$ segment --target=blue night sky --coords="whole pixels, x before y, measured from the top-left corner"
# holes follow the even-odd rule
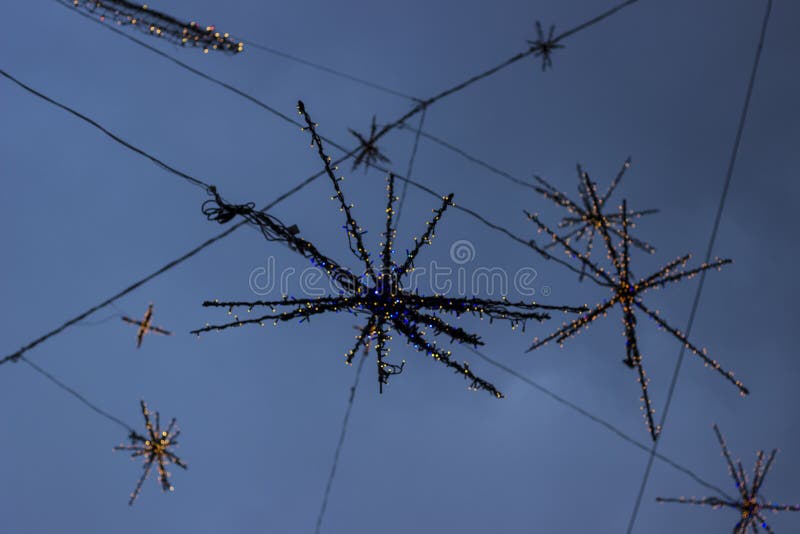
[[[248,282],[253,271],[268,265],[301,271],[308,261],[246,227],[25,355],[109,412],[141,430],[140,398],[166,418],[175,416],[182,431],[180,453],[190,470],[172,469],[175,493],[162,494],[152,474],[133,508],[126,503],[142,467],[111,447],[126,440],[125,430],[100,417],[22,363],[0,366],[0,533],[52,532],[135,534],[155,527],[172,532],[313,532],[355,369],[341,363],[361,320],[343,313],[263,329],[242,328],[192,337],[189,330],[227,319],[224,311],[202,308],[205,299],[257,299]],[[642,276],[688,251],[699,264],[708,242],[764,13],[765,0],[644,0],[566,40],[547,73],[530,57],[434,105],[427,112],[424,130],[525,180],[536,173],[573,195],[579,161],[603,189],[629,155],[634,162],[613,200],[662,211],[639,222],[635,234],[658,246],[654,256],[633,252],[633,271]],[[647,461],[647,453],[456,345],[453,354],[507,394],[503,401],[467,389],[465,380],[408,347],[396,334],[391,358],[408,362],[379,397],[374,363],[364,369],[323,528],[328,533],[491,532],[624,533]],[[687,353],[659,451],[729,493],[736,492],[711,429],[716,421],[749,471],[758,449],[782,449],[762,493],[780,503],[800,503],[800,427],[797,423],[800,367],[795,346],[800,290],[796,281],[796,155],[800,140],[799,94],[800,4],[777,0],[773,12],[738,161],[714,252],[735,262],[708,276],[691,337],[750,386],[748,398]],[[66,113],[0,79],[3,274],[0,281],[3,356],[224,230],[199,212],[206,195]],[[6,6],[0,67],[182,170],[217,185],[227,200],[264,205],[321,167],[305,132],[48,0],[34,0]],[[452,0],[272,2],[160,0],[150,6],[417,96],[428,97],[525,49],[538,19],[563,31],[612,6],[595,0]],[[565,345],[524,353],[534,337],[559,328],[563,315],[520,331],[466,317],[456,323],[483,336],[485,353],[649,444],[634,372],[625,367],[621,318],[616,310]],[[348,128],[366,131],[373,115],[382,123],[401,116],[413,103],[249,47],[233,58],[142,39],[290,114],[302,98],[324,135],[350,147]],[[527,239],[537,236],[523,209],[556,224],[562,212],[542,198],[423,138],[412,177]],[[463,268],[536,269],[537,299],[553,304],[594,304],[608,293],[457,210],[450,210],[417,263],[451,266],[450,244],[468,239],[476,254]],[[655,496],[708,495],[710,491],[664,462],[656,461],[634,532],[729,532],[738,518],[735,511],[655,503]],[[270,212],[347,266],[359,267],[347,248],[330,183],[321,178]],[[343,186],[372,250],[377,252],[385,202],[384,175],[346,166]],[[657,416],[661,415],[680,343],[642,317],[638,333]],[[647,294],[647,302],[684,330],[698,280]],[[438,199],[410,187],[397,234],[401,251],[419,234]],[[148,336],[137,351],[134,330],[116,315],[142,316],[149,302],[155,302],[155,323],[176,332],[172,337]],[[395,130],[380,145],[395,169],[405,175],[414,135]],[[800,513],[771,518],[775,532],[800,532]],[[289,293],[301,294],[294,278]]]

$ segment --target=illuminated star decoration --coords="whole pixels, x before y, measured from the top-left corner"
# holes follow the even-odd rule
[[[140,321],[125,316],[121,317],[124,322],[140,326],[139,327],[137,333],[137,348],[140,348],[143,338],[146,334],[151,332],[169,336],[173,333],[153,325],[152,324],[153,305],[151,302],[142,320]]]
[[[560,245],[568,255],[578,259],[602,285],[612,290],[612,296],[597,305],[591,310],[543,339],[536,338],[528,353],[554,340],[560,344],[577,334],[599,317],[606,316],[610,309],[618,304],[621,311],[626,341],[626,356],[623,361],[628,367],[636,370],[642,393],[641,401],[647,427],[653,440],[657,439],[660,430],[654,422],[654,413],[648,393],[648,379],[644,369],[636,332],[637,319],[634,311],[643,312],[705,363],[737,387],[742,395],[749,393],[741,381],[735,379],[732,372],[724,370],[718,362],[708,357],[705,350],[697,347],[688,340],[685,335],[662,319],[657,311],[652,310],[644,304],[643,294],[652,289],[656,289],[693,277],[699,273],[712,269],[719,269],[731,261],[726,259],[716,259],[692,269],[683,269],[691,256],[686,255],[669,263],[649,276],[634,281],[630,269],[630,249],[631,239],[628,233],[630,213],[624,200],[619,213],[621,242],[621,252],[614,245],[605,218],[601,218],[599,229],[615,271],[609,274],[572,247],[569,243],[544,224],[535,214],[526,213],[539,229]],[[590,197],[592,209],[600,213],[596,187],[585,174],[583,180]]]
[[[175,426],[176,421],[174,417],[165,430],[161,430],[159,413],[155,411],[155,426],[150,418],[150,414],[144,401],[141,400],[141,410],[146,424],[146,435],[141,435],[133,431],[129,435],[131,444],[115,446],[114,450],[132,451],[131,458],[144,457],[143,473],[130,497],[129,505],[133,505],[141,490],[143,484],[154,464],[157,464],[160,484],[164,492],[170,492],[174,490],[170,482],[170,474],[167,469],[168,464],[174,464],[186,470],[188,466],[177,456],[171,451],[178,445],[177,438],[180,433]]]
[[[181,21],[167,14],[152,10],[147,4],[141,5],[124,0],[58,0],[63,4],[72,6],[93,15],[97,15],[100,21],[104,22],[108,19],[121,26],[130,26],[148,34],[163,38],[182,46],[202,47],[204,53],[213,50],[234,54],[242,52],[244,46],[242,42],[235,42],[228,33],[219,33],[214,26],[202,26],[194,22],[187,22]]]
[[[390,159],[380,152],[376,145],[377,140],[376,135],[377,128],[375,115],[373,116],[370,131],[370,135],[366,139],[361,133],[349,128],[349,132],[356,137],[360,144],[358,151],[353,163],[352,170],[357,169],[361,164],[365,164],[365,171],[371,165],[377,162],[384,163],[390,163]]]
[[[534,56],[542,58],[542,71],[553,67],[551,55],[554,50],[564,48],[564,45],[558,44],[558,42],[554,37],[555,26],[551,25],[546,39],[540,22],[536,20],[537,39],[533,41],[528,40],[528,42],[534,52]]]
[[[657,497],[656,502],[689,504],[709,506],[716,509],[723,507],[736,509],[739,513],[740,517],[733,530],[734,534],[747,534],[748,527],[752,528],[752,533],[758,534],[758,525],[768,533],[774,533],[764,517],[764,511],[771,511],[775,513],[783,511],[800,511],[800,505],[779,505],[767,501],[759,494],[765,478],[777,453],[774,448],[765,463],[765,454],[763,450],[758,450],[752,481],[748,480],[741,461],[733,462],[723,437],[718,427],[714,424],[714,430],[723,452],[730,474],[733,478],[739,495],[739,500],[728,499],[722,499],[715,497],[693,498],[667,498]]]
[[[610,232],[619,238],[623,237],[620,232],[621,218],[619,213],[603,213],[607,202],[631,165],[631,161],[628,157],[603,196],[599,197],[596,205],[592,201],[591,195],[585,184],[590,181],[588,175],[579,164],[577,168],[579,182],[578,189],[580,201],[573,201],[564,193],[558,191],[555,187],[539,176],[533,176],[542,186],[534,189],[546,198],[569,211],[569,215],[562,218],[557,227],[569,231],[560,237],[567,242],[578,242],[582,239],[586,238],[586,246],[582,256],[590,258],[593,247],[595,235],[599,233],[602,219]],[[633,237],[629,236],[632,245],[649,253],[655,252],[654,246]],[[655,209],[629,212],[629,217],[637,219],[645,215],[657,213]],[[579,281],[585,276],[586,266],[582,265]],[[554,246],[558,243],[554,241],[543,248],[547,249]],[[635,227],[631,222],[630,227]]]
[[[399,332],[418,352],[423,352],[470,381],[470,390],[483,389],[499,398],[503,395],[490,383],[474,374],[467,363],[460,363],[451,358],[451,352],[440,348],[425,337],[424,328],[430,328],[436,336],[443,334],[449,336],[451,341],[476,346],[484,344],[479,336],[450,325],[439,314],[459,315],[468,314],[509,322],[513,328],[524,325],[527,320],[542,320],[550,317],[539,309],[581,312],[587,309],[543,305],[476,298],[453,298],[438,294],[423,296],[402,287],[402,279],[414,269],[414,261],[423,246],[431,243],[437,223],[452,201],[452,195],[443,197],[441,206],[436,209],[423,234],[406,253],[401,263],[394,260],[393,243],[396,231],[393,227],[394,203],[394,176],[389,174],[386,223],[380,255],[381,265],[376,268],[362,240],[363,230],[353,218],[350,205],[345,200],[329,156],[325,154],[316,127],[300,102],[297,107],[307,123],[312,139],[336,193],[331,199],[337,201],[346,219],[345,229],[350,250],[363,263],[365,274],[359,277],[321,253],[312,245],[287,231],[274,218],[245,207],[227,204],[214,192],[217,208],[205,208],[206,215],[235,213],[244,217],[253,224],[267,228],[265,235],[291,243],[293,249],[311,260],[313,264],[325,270],[327,275],[341,287],[339,295],[316,298],[284,299],[275,301],[231,302],[207,301],[203,306],[227,308],[230,315],[234,308],[245,308],[249,312],[258,307],[268,308],[273,312],[250,320],[234,315],[234,322],[218,325],[208,325],[192,332],[197,334],[251,324],[265,325],[266,320],[276,324],[299,318],[302,322],[320,314],[343,311],[367,317],[367,322],[356,339],[355,346],[346,354],[346,363],[350,364],[357,351],[373,339],[377,359],[378,382],[380,392],[392,375],[402,372],[405,363],[396,364],[388,362],[390,331]]]

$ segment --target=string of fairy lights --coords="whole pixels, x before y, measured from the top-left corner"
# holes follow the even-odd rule
[[[403,290],[401,278],[413,270],[414,259],[423,246],[431,243],[436,225],[447,208],[453,206],[452,195],[441,195],[410,178],[420,137],[431,138],[451,150],[455,147],[422,131],[426,110],[430,105],[529,56],[539,57],[543,71],[552,66],[552,54],[565,38],[608,17],[638,0],[629,0],[558,36],[552,26],[546,31],[536,22],[537,38],[529,42],[531,48],[424,101],[395,92],[417,103],[397,120],[378,124],[374,116],[367,135],[351,130],[359,145],[351,151],[318,134],[302,102],[297,106],[325,168],[260,210],[254,204],[236,205],[225,202],[212,185],[182,172],[127,142],[89,118],[31,88],[4,71],[0,74],[28,91],[90,123],[116,141],[197,186],[204,187],[214,198],[203,206],[208,219],[224,224],[240,216],[242,220],[183,256],[0,361],[24,361],[91,408],[129,429],[130,444],[117,447],[144,459],[143,471],[129,502],[133,505],[152,466],[157,466],[159,483],[164,491],[172,491],[167,468],[170,463],[186,469],[186,465],[174,452],[178,433],[174,419],[163,431],[156,411],[154,424],[143,400],[141,408],[147,430],[141,435],[117,418],[101,410],[23,356],[28,350],[77,323],[245,225],[257,227],[269,241],[280,241],[307,258],[342,285],[345,294],[317,299],[284,299],[280,301],[230,302],[206,301],[203,306],[232,309],[266,307],[272,312],[254,319],[241,319],[236,314],[232,322],[200,328],[192,333],[289,320],[345,310],[368,317],[345,361],[349,364],[358,350],[376,350],[380,391],[391,376],[403,371],[403,364],[388,362],[390,329],[402,335],[411,345],[470,380],[469,389],[483,389],[500,398],[502,394],[490,383],[473,374],[467,363],[458,363],[426,338],[423,327],[473,349],[482,344],[479,337],[443,321],[438,313],[474,314],[524,327],[525,321],[548,319],[547,310],[583,314],[541,341],[535,340],[532,350],[552,340],[564,342],[619,303],[626,337],[626,365],[637,371],[647,427],[655,443],[661,427],[655,424],[637,340],[634,310],[640,310],[746,395],[745,385],[689,341],[686,336],[642,303],[641,293],[701,274],[701,284],[707,270],[722,268],[729,260],[706,261],[694,269],[685,269],[688,255],[674,261],[647,277],[634,279],[630,270],[630,246],[652,253],[654,247],[629,235],[633,220],[656,210],[628,211],[625,200],[619,213],[606,213],[602,209],[629,166],[629,160],[603,196],[598,196],[595,183],[579,168],[579,201],[573,201],[539,177],[539,187],[515,178],[461,151],[462,155],[500,175],[537,190],[541,195],[569,211],[558,226],[568,232],[561,235],[542,222],[536,214],[526,214],[551,241],[546,247],[521,238],[465,207],[460,210],[576,273],[612,290],[612,296],[590,310],[574,306],[543,306],[533,303],[450,298],[443,295],[422,296]],[[325,174],[331,180],[340,211],[346,215],[345,230],[351,252],[363,263],[367,273],[359,277],[321,253],[312,243],[298,236],[297,226],[286,226],[265,211]],[[58,0],[104,22],[109,19],[118,26],[130,26],[179,44],[232,53],[242,52],[244,44],[216,31],[214,27],[182,22],[162,13],[124,1],[86,2]],[[379,268],[374,265],[361,237],[364,231],[356,221],[338,183],[344,178],[335,175],[338,164],[352,157],[354,167],[371,167],[388,174],[387,215]],[[393,258],[397,219],[394,203],[401,198],[394,195],[395,179],[402,180],[404,190],[410,184],[443,200],[424,232],[399,266]],[[708,498],[695,504],[736,507],[743,515],[737,527],[743,532],[760,520],[762,528],[771,532],[761,514],[763,510],[799,511],[800,507],[765,503],[757,494],[774,456],[774,452],[763,466],[763,452],[759,452],[753,486],[737,502],[684,468],[674,465],[727,499]],[[391,162],[378,148],[377,142],[391,130],[409,128],[408,119],[420,115],[406,177],[383,167]],[[296,125],[297,121],[230,85],[187,66],[198,75],[217,83]],[[610,273],[590,258],[595,239],[601,239],[613,268]],[[360,371],[352,388],[332,474],[325,492],[329,494]],[[730,180],[756,70],[754,66],[725,190]],[[127,319],[140,327],[138,341],[146,332],[170,333],[151,324],[147,316],[141,321]],[[346,154],[335,161],[323,151],[323,141]],[[560,259],[547,251],[560,246],[568,259]],[[739,486],[745,480],[740,463],[738,473],[730,466]],[[584,238],[587,247],[580,253],[573,245]],[[656,452],[654,444],[650,457],[672,462]],[[766,27],[765,19],[756,62],[757,66]],[[319,532],[326,500],[316,526]],[[306,62],[345,77],[343,73]],[[144,45],[176,62],[181,63],[148,45]],[[371,83],[351,76],[364,86]],[[727,459],[728,452],[717,430]],[[387,91],[383,86],[371,84],[376,89]],[[711,241],[719,225],[719,213]]]
[[[234,40],[228,33],[219,32],[215,26],[204,26],[194,21],[185,22],[151,8],[146,4],[138,4],[124,0],[56,0],[63,4],[92,15],[102,22],[110,22],[119,26],[127,26],[148,34],[183,46],[198,47],[205,53],[212,51],[234,54],[241,52],[244,46],[243,42]]]

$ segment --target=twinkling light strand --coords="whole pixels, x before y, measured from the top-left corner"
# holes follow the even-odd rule
[[[728,163],[726,174],[705,256],[707,263],[711,256],[719,229],[724,208],[732,179],[755,83],[762,54],[772,7],[772,0],[767,0],[752,67],[732,149]],[[685,346],[681,346],[669,387],[665,404],[660,423],[662,428],[668,414],[677,384],[685,354]],[[654,462],[652,454],[648,461],[634,505],[627,529],[627,534],[632,533]],[[690,334],[693,326],[705,282],[705,272],[700,277],[690,312],[686,330],[686,337]],[[653,455],[657,451],[658,441],[652,447]]]
[[[144,482],[153,466],[157,467],[159,482],[164,492],[170,492],[175,490],[170,481],[171,475],[168,470],[170,463],[187,470],[187,465],[175,454],[174,450],[178,444],[177,439],[180,433],[176,426],[176,418],[172,419],[166,428],[162,430],[160,423],[160,412],[154,412],[154,421],[151,420],[151,413],[143,399],[140,405],[146,428],[144,435],[131,430],[128,437],[130,444],[115,446],[113,450],[130,451],[133,458],[143,457],[143,471],[129,499],[129,505],[133,505],[140,493]]]
[[[386,222],[378,271],[362,240],[364,229],[359,226],[352,213],[353,205],[347,202],[340,185],[342,177],[335,175],[337,170],[324,150],[323,141],[302,102],[297,107],[313,140],[311,144],[325,165],[327,174],[335,192],[331,199],[337,202],[345,217],[345,228],[351,253],[362,262],[365,272],[363,277],[349,276],[341,295],[302,299],[284,299],[276,301],[230,302],[206,301],[203,306],[227,308],[230,315],[237,308],[268,308],[272,312],[253,318],[240,318],[237,313],[232,322],[208,326],[192,331],[197,334],[247,325],[284,322],[296,319],[308,320],[315,315],[343,311],[370,317],[367,325],[357,339],[355,347],[345,356],[348,364],[367,336],[374,337],[377,357],[379,387],[381,391],[392,375],[402,372],[404,364],[388,363],[390,331],[398,332],[418,351],[425,353],[469,380],[471,389],[483,389],[498,397],[503,396],[492,384],[473,374],[467,363],[458,363],[452,359],[450,351],[442,350],[426,339],[421,329],[430,328],[435,336],[446,335],[454,342],[475,345],[483,344],[479,337],[447,323],[438,315],[445,313],[457,316],[468,314],[509,322],[513,328],[524,325],[527,320],[544,320],[550,316],[545,311],[581,312],[584,308],[475,298],[450,298],[444,295],[421,296],[402,287],[402,279],[414,269],[414,262],[422,247],[432,242],[436,227],[446,209],[452,204],[452,195],[442,197],[442,205],[434,211],[426,229],[400,262],[393,258],[394,226],[394,176],[389,174],[387,191]],[[313,263],[333,278],[345,269],[321,252],[311,257]],[[265,224],[276,234],[282,233],[272,220],[263,221],[253,220],[253,224]],[[313,245],[304,241],[293,247],[303,256]],[[239,206],[232,211],[248,217],[247,209]],[[223,212],[231,211],[218,196],[217,200]],[[295,235],[287,236],[286,241],[299,240]]]
[[[708,506],[715,509],[722,508],[730,508],[737,511],[739,518],[733,529],[734,534],[746,534],[749,527],[753,534],[758,534],[758,527],[771,534],[774,532],[763,514],[768,511],[775,512],[800,511],[800,505],[787,505],[777,504],[766,500],[760,493],[761,488],[777,453],[777,449],[773,449],[765,461],[765,454],[763,450],[757,451],[757,458],[753,471],[753,479],[749,480],[740,461],[734,463],[724,439],[718,427],[714,425],[714,430],[728,467],[729,474],[733,478],[739,497],[735,499],[729,497],[725,499],[720,499],[716,497],[690,498],[683,497],[675,498],[669,498],[657,497],[655,501],[663,503],[675,503]]]
[[[210,50],[233,54],[241,52],[244,46],[242,42],[236,41],[227,33],[222,33],[216,30],[215,26],[203,26],[195,22],[184,22],[170,15],[154,10],[146,4],[142,5],[124,0],[57,0],[63,5],[72,7],[95,18],[100,22],[110,22],[117,25],[133,28],[150,35],[161,38],[181,46],[200,47],[207,54]]]

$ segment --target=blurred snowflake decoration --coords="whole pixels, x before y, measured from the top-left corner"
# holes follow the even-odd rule
[[[376,118],[373,115],[372,119],[369,137],[349,128],[349,132],[358,140],[359,144],[356,155],[353,162],[352,170],[356,170],[359,166],[364,165],[365,170],[372,165],[383,163],[391,163],[390,159],[383,154],[377,147],[377,140],[383,132],[377,132]]]
[[[719,428],[714,424],[714,429],[728,467],[729,473],[733,479],[738,492],[738,499],[710,497],[696,498],[668,498],[658,497],[656,502],[688,504],[707,506],[714,508],[730,508],[738,511],[739,519],[733,529],[734,534],[747,534],[748,527],[756,534],[759,526],[768,533],[774,532],[768,523],[764,514],[767,510],[775,513],[785,511],[800,512],[800,505],[781,505],[770,502],[763,498],[760,493],[766,476],[770,469],[777,452],[774,448],[767,458],[763,450],[758,451],[752,480],[748,479],[741,461],[734,463]]]
[[[167,468],[170,463],[187,470],[187,466],[174,452],[180,431],[176,429],[176,421],[174,417],[165,429],[161,429],[159,412],[154,413],[155,422],[151,421],[151,412],[148,411],[146,403],[142,400],[140,404],[145,423],[146,431],[144,435],[131,431],[129,435],[130,444],[116,446],[113,450],[131,451],[131,458],[142,457],[144,461],[142,474],[139,479],[135,488],[130,497],[129,505],[133,505],[141,491],[142,486],[154,465],[157,466],[159,482],[164,492],[175,490],[170,482],[170,474]]]
[[[162,328],[152,325],[153,305],[151,302],[142,320],[138,320],[123,316],[121,321],[138,326],[137,333],[137,348],[140,348],[145,335],[152,332],[153,333],[170,336],[172,333]]]
[[[547,199],[568,210],[569,214],[563,217],[557,227],[567,232],[559,237],[565,241],[575,245],[583,239],[586,244],[581,254],[588,259],[591,255],[596,236],[600,233],[603,224],[611,234],[622,239],[620,213],[605,211],[606,204],[631,165],[631,159],[628,158],[603,195],[594,202],[588,184],[592,183],[588,175],[580,165],[577,166],[579,200],[573,200],[565,193],[559,191],[551,184],[538,175],[534,177],[542,186],[534,188]],[[632,245],[649,253],[655,252],[655,247],[630,235],[628,237]],[[643,216],[658,213],[654,208],[641,211],[631,211],[628,215],[629,219],[637,219]],[[582,265],[579,279],[582,280],[585,275],[586,266]],[[543,248],[547,249],[556,246],[558,242],[554,240]],[[629,220],[629,227],[635,226]]]

